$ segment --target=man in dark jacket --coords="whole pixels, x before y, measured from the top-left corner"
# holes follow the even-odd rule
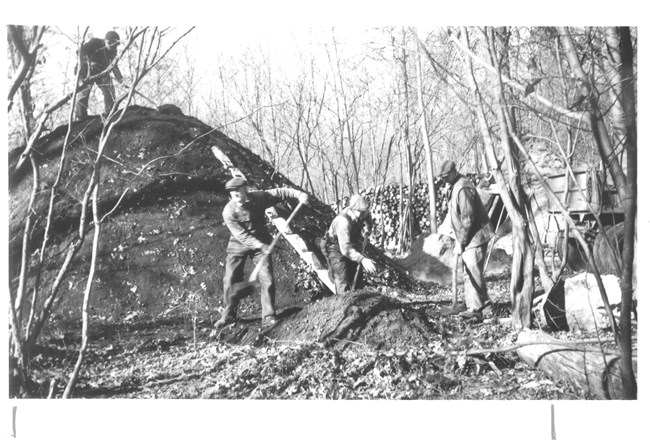
[[[259,261],[263,262],[258,278],[261,287],[262,329],[270,328],[277,323],[275,316],[275,286],[274,282],[272,260],[270,256],[270,245],[272,238],[266,226],[265,210],[281,202],[291,198],[297,199],[304,204],[308,204],[308,195],[303,192],[289,188],[280,188],[263,191],[249,191],[246,180],[242,178],[234,178],[226,183],[226,189],[230,194],[231,199],[226,205],[223,211],[223,219],[231,234],[227,248],[227,254],[225,262],[224,287],[224,307],[221,319],[215,324],[215,328],[221,328],[235,321],[237,312],[238,301],[232,292],[233,285],[244,281],[244,269],[246,258],[250,257],[256,266]]]
[[[457,172],[455,163],[449,160],[444,162],[441,168],[440,177],[452,186],[448,209],[450,216],[452,227],[456,236],[456,248],[461,256],[465,274],[464,290],[465,296],[465,304],[443,307],[441,313],[445,315],[459,314],[459,316],[470,319],[474,318],[482,319],[484,309],[487,309],[490,303],[483,275],[484,266],[488,243],[494,234],[489,216],[473,183],[468,179]]]
[[[104,71],[111,65],[117,54],[117,48],[119,44],[119,35],[114,31],[109,31],[103,40],[98,38],[93,38],[82,45],[79,51],[79,78],[81,82]],[[108,114],[112,108],[115,100],[115,91],[109,71],[82,88],[77,94],[77,98],[75,106],[75,113],[78,120],[87,118],[88,114],[88,104],[93,84],[97,84],[102,91],[104,102],[104,113]],[[122,83],[123,77],[116,63],[112,70],[117,81]]]
[[[350,199],[350,205],[334,218],[325,235],[323,245],[323,249],[328,261],[330,278],[334,283],[337,295],[350,290],[355,286],[359,287],[362,282],[362,268],[371,273],[376,272],[376,266],[372,260],[364,256],[362,247],[360,248],[364,226],[369,230],[372,223],[370,216],[368,202],[360,195],[353,195]],[[354,278],[358,273],[357,284],[354,283]]]

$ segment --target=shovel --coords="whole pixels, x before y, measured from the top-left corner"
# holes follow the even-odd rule
[[[260,258],[247,281],[240,282],[233,284],[230,292],[232,300],[236,301],[251,293],[255,287],[257,278],[263,264],[271,253],[283,232],[279,231],[278,232],[273,239],[266,254]],[[300,201],[286,221],[287,227],[299,210],[303,204]]]
[[[360,261],[357,266],[356,272],[354,277],[352,286],[352,290],[356,289],[356,286],[360,272],[362,266]],[[368,238],[368,236],[367,232],[364,236],[363,244],[361,254],[364,256]]]
[[[458,260],[459,254],[454,250],[452,258],[452,262],[453,266],[452,271],[452,305],[455,306],[457,305],[458,289],[457,283],[458,267]]]

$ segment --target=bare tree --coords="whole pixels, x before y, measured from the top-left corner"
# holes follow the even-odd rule
[[[59,184],[63,170],[73,168],[67,160],[72,124],[72,105],[69,113],[67,132],[59,158],[56,178],[49,188],[49,197],[39,253],[35,264],[28,267],[29,251],[39,233],[30,230],[35,200],[30,201],[25,220],[25,235],[22,245],[21,267],[18,273],[18,287],[11,290],[10,299],[12,355],[15,359],[17,373],[24,377],[31,352],[56,303],[60,301],[59,291],[74,259],[84,242],[90,227],[86,219],[92,207],[94,237],[92,250],[95,259],[101,231],[101,223],[108,215],[98,216],[98,200],[101,184],[101,167],[104,149],[109,136],[115,126],[123,116],[134,95],[136,86],[157,63],[165,57],[178,40],[167,50],[161,49],[160,42],[164,33],[146,28],[136,29],[130,31],[123,50],[113,63],[118,61],[138,37],[142,38],[140,47],[142,54],[138,70],[133,74],[133,82],[128,93],[118,97],[103,123],[102,135],[96,157],[90,169],[87,186],[80,200],[78,229],[61,256],[49,288],[44,289],[40,280],[45,255],[51,248],[48,243],[57,203],[61,198],[59,191]],[[46,109],[35,132],[23,151],[17,169],[28,159],[33,168],[33,191],[42,189],[38,163],[33,155],[34,144],[42,132],[44,123],[52,112],[74,100],[76,92],[82,85]],[[82,338],[86,340],[82,345],[77,366],[65,395],[69,396],[80,367],[87,344],[88,316],[88,302],[91,296],[95,261],[91,265],[84,297]],[[31,276],[33,290],[27,323],[23,324],[26,284]],[[125,106],[118,112],[119,105]],[[145,36],[152,36],[147,42]]]
[[[632,329],[631,320],[634,286],[637,204],[637,130],[635,57],[630,28],[626,27],[606,28],[607,46],[611,71],[615,74],[612,91],[614,129],[618,147],[622,147],[627,159],[627,173],[625,179],[626,196],[622,197],[625,219],[624,249],[622,259],[623,267],[621,284],[622,298],[621,318],[620,316],[622,372],[625,397],[631,399],[637,397],[637,387],[632,365]]]
[[[502,153],[506,159],[498,159],[487,119],[483,97],[480,92],[475,76],[471,58],[466,56],[467,78],[474,91],[476,110],[489,162],[501,191],[501,197],[513,222],[513,263],[511,275],[511,298],[513,306],[513,314],[512,323],[515,328],[531,327],[531,314],[533,283],[532,266],[533,266],[530,243],[528,236],[526,220],[522,215],[525,211],[521,202],[522,197],[518,182],[516,167],[513,163],[506,126],[504,113],[500,112]],[[469,36],[466,28],[461,28],[464,50],[471,51]],[[506,170],[509,175],[507,180],[500,167],[502,163],[506,163]],[[504,100],[499,98],[500,104]]]
[[[565,234],[572,232],[587,256],[590,269],[594,273],[625,363],[621,368],[626,377],[626,398],[636,397],[636,386],[631,362],[630,311],[632,304],[634,256],[634,224],[636,212],[636,181],[629,178],[636,175],[636,123],[634,53],[630,29],[625,28],[589,29],[581,42],[582,54],[577,48],[570,30],[564,27],[557,30],[558,45],[553,55],[553,45],[547,45],[551,53],[535,55],[517,41],[516,53],[518,57],[528,54],[527,68],[537,75],[525,83],[516,80],[517,74],[509,69],[507,31],[488,28],[485,34],[490,63],[486,62],[470,47],[467,30],[463,30],[463,43],[451,33],[450,37],[465,54],[468,65],[468,83],[473,87],[476,97],[475,104],[490,165],[502,190],[502,196],[514,225],[513,281],[523,284],[531,281],[527,272],[522,279],[520,271],[532,271],[529,250],[541,250],[541,240],[533,219],[531,207],[518,183],[524,161],[546,191],[565,217]],[[551,192],[523,140],[513,110],[513,105],[537,118],[538,129],[547,124],[545,131],[550,136],[529,135],[525,138],[553,141],[556,146],[562,147],[558,129],[567,137],[566,150],[561,150],[561,158],[565,163],[568,178],[576,178],[571,165],[577,142],[574,131],[583,132],[587,124],[598,152],[614,182],[621,202],[625,208],[626,237],[623,249],[628,258],[624,260],[622,287],[624,297],[619,328],[610,306],[591,247],[575,225],[566,208]],[[518,320],[517,326],[530,326],[529,288],[513,289],[513,321]],[[498,106],[490,108],[490,103],[481,93],[471,61],[496,77],[495,92]],[[535,260],[547,290],[559,276],[558,272],[551,278],[540,252],[535,252]],[[493,109],[497,118],[503,158],[499,158],[492,144],[493,135],[489,121]],[[553,78],[543,71],[547,59],[556,65],[560,74]],[[572,87],[564,75],[564,60],[573,73],[576,85]],[[553,41],[553,29],[537,34],[541,40]],[[598,237],[604,236],[606,232],[596,210],[592,209],[601,232]],[[531,30],[525,44],[530,46],[537,30]],[[606,54],[607,64],[601,65],[595,55]],[[627,159],[627,174],[621,167],[620,158]],[[573,87],[577,94],[572,102],[567,100]],[[565,106],[548,98],[565,99]],[[609,92],[609,101],[600,92],[602,88]],[[526,266],[523,270],[517,269],[523,259]],[[559,85],[553,85],[549,79],[559,79]],[[518,152],[524,157],[521,162],[514,155]],[[532,107],[532,102],[542,105],[541,109]]]
[[[25,139],[28,139],[35,132],[35,124],[34,107],[32,95],[31,80],[35,71],[39,51],[42,47],[41,40],[47,28],[38,26],[28,27],[12,25],[8,25],[7,28],[12,68],[15,73],[10,86],[8,96],[8,111],[11,111],[14,103],[14,97],[16,92],[20,91],[20,100]]]
[[[430,145],[426,115],[425,105],[423,97],[423,81],[421,61],[421,55],[417,55],[418,102],[420,107],[420,125],[424,144],[425,156],[427,163],[427,173],[429,198],[430,222],[431,233],[436,234],[438,230],[437,227],[437,211],[434,179],[435,175],[433,165],[433,157],[432,150]],[[414,32],[415,36],[417,40],[417,34]]]

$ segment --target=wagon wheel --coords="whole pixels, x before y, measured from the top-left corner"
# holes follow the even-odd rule
[[[581,271],[588,265],[588,257],[584,252],[582,248],[574,238],[569,237],[568,243],[567,262],[567,266],[574,271]],[[563,256],[564,246],[564,231],[557,232],[555,243],[555,248],[561,260]]]

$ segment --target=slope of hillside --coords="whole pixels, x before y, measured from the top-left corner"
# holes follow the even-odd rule
[[[114,131],[107,148],[101,175],[100,204],[103,213],[115,208],[103,227],[100,248],[100,258],[91,303],[91,316],[98,321],[148,320],[191,311],[207,321],[216,318],[221,304],[225,253],[229,232],[223,224],[221,213],[228,199],[223,185],[232,176],[211,154],[211,146],[218,146],[247,177],[254,188],[295,187],[289,180],[252,152],[218,131],[191,117],[140,107],[131,107]],[[80,199],[86,186],[102,125],[97,116],[73,125],[69,147],[66,151],[66,165],[53,218],[52,248],[47,251],[46,266],[43,276],[44,291],[50,286],[67,247],[76,235],[80,214]],[[278,308],[302,306],[328,291],[317,283],[288,243],[281,239],[274,253]],[[67,128],[62,125],[36,143],[35,152],[43,185],[36,197],[34,235],[30,251],[34,255],[42,237],[50,191],[59,167],[59,161]],[[10,154],[10,266],[15,284],[21,249],[23,226],[32,185],[31,167],[28,162],[16,169],[21,147]],[[88,236],[60,291],[56,317],[65,320],[78,321],[91,251],[91,236]],[[301,211],[292,226],[312,247],[334,215],[330,208],[312,197],[310,205]],[[371,253],[385,268],[376,278],[377,283],[409,282],[409,278],[376,249]],[[258,296],[242,301],[241,317],[259,317]],[[278,214],[287,214],[296,203],[278,207]]]

